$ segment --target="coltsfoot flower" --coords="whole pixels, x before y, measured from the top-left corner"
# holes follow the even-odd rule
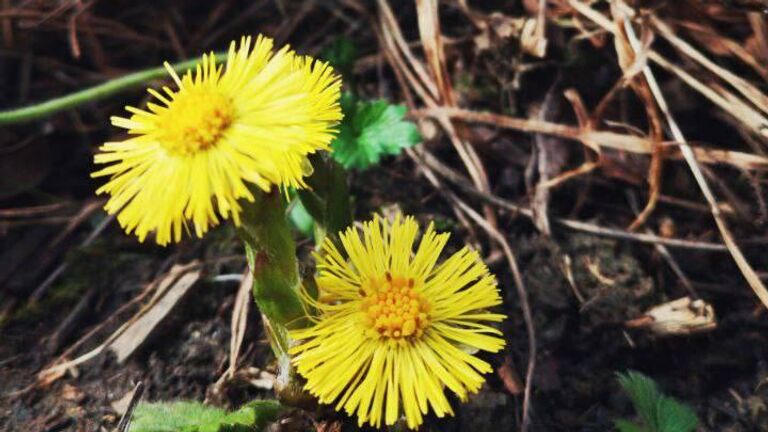
[[[180,78],[169,64],[165,64],[178,89],[147,90],[156,100],[147,104],[146,110],[126,106],[131,118],[113,117],[112,124],[127,130],[131,137],[123,141],[104,143],[94,161],[107,166],[93,174],[94,177],[109,176],[109,180],[97,193],[108,193],[110,197],[105,207],[110,214],[119,213],[118,220],[127,232],[136,234],[142,242],[153,230],[160,245],[180,240],[185,226],[190,222],[198,238],[222,219],[232,218],[236,225],[240,223],[240,199],[254,200],[249,183],[267,191],[273,187],[304,187],[303,177],[311,171],[306,155],[328,148],[335,132],[334,127],[342,116],[339,105],[340,81],[328,64],[297,55],[287,47],[273,53],[273,40],[259,35],[254,42],[251,37],[243,37],[238,45],[232,41],[225,66],[217,64],[214,54],[204,55],[197,68]]]
[[[404,414],[408,427],[415,428],[423,422],[423,415],[431,410],[439,417],[454,414],[443,389],[448,388],[462,400],[481,387],[484,381],[482,374],[493,371],[489,364],[473,355],[476,351],[498,352],[505,345],[500,332],[488,324],[504,320],[504,316],[487,310],[501,303],[496,281],[477,252],[465,247],[438,265],[438,259],[450,235],[436,233],[431,223],[413,252],[419,229],[413,217],[398,217],[390,224],[378,217],[364,224],[362,234],[352,227],[341,235],[342,254],[331,240],[326,240],[318,257],[318,298],[306,300],[317,312],[310,327],[289,332],[298,343],[292,350],[294,366],[306,380],[306,389],[325,403],[356,416],[360,425],[367,423],[376,426],[393,424]]]

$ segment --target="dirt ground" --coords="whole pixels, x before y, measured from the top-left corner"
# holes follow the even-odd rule
[[[349,176],[358,221],[395,206],[452,234],[449,250],[468,244],[480,249],[503,288],[506,348],[501,354],[482,356],[495,367],[484,388],[447,419],[428,418],[423,431],[513,431],[529,416],[528,431],[612,431],[615,418],[635,416],[628,398],[620,390],[615,373],[633,369],[652,377],[666,393],[695,408],[703,431],[768,431],[768,316],[758,297],[768,266],[764,173],[768,165],[768,35],[767,4],[760,1],[629,2],[641,50],[635,55],[617,12],[604,1],[439,1],[439,14],[425,17],[424,1],[395,0],[162,2],[94,1],[61,2],[0,0],[0,111],[62,95],[135,71],[225,48],[232,38],[264,32],[306,54],[322,55],[341,40],[351,41],[357,53],[344,77],[345,88],[362,97],[386,99],[409,106],[409,118],[418,124],[425,141],[411,151]],[[234,375],[221,380],[229,366],[233,310],[246,261],[233,228],[223,225],[205,237],[166,247],[135,241],[101,210],[104,201],[93,194],[100,182],[89,177],[95,147],[117,135],[108,118],[147,99],[139,88],[32,122],[0,127],[0,431],[113,431],[137,382],[144,383],[143,401],[193,399],[232,409],[249,400],[273,397],[270,379],[277,370],[255,306],[251,305]],[[197,281],[123,363],[109,350],[53,376],[40,371],[95,350],[145,305],[167,274],[189,263]],[[640,323],[648,309],[687,296],[712,306],[717,324],[699,332],[669,334]],[[322,406],[308,411],[288,410],[269,430],[356,431],[355,422]],[[716,225],[711,206],[692,170],[698,168],[714,195],[727,231]],[[304,273],[311,274],[312,241],[296,235]],[[666,115],[642,67],[647,63],[670,110]],[[511,247],[524,284],[520,290],[503,245]],[[692,164],[669,120],[674,121],[696,155]],[[438,21],[441,37],[431,39],[418,29]],[[654,196],[658,201],[636,227],[639,213]],[[596,165],[592,171],[576,173],[585,163]],[[446,118],[438,108],[457,108]],[[741,267],[732,257],[744,255]]]

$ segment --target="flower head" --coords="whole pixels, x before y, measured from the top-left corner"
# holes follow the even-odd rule
[[[326,240],[318,257],[318,298],[307,300],[318,312],[311,327],[291,331],[291,337],[300,342],[292,350],[294,363],[299,373],[307,380],[306,389],[324,403],[336,403],[336,409],[358,417],[359,425],[366,423],[379,427],[382,421],[391,426],[404,413],[408,426],[414,428],[422,423],[423,417],[430,409],[439,417],[453,413],[444,391],[445,386],[463,400],[472,392],[476,392],[484,381],[482,374],[492,370],[489,364],[472,355],[477,350],[497,352],[505,345],[500,332],[487,323],[503,320],[504,316],[486,310],[501,303],[495,279],[476,252],[465,247],[438,265],[438,259],[450,235],[436,233],[431,223],[413,252],[419,229],[415,219],[398,217],[391,224],[378,218],[364,224],[362,235],[352,227],[340,235],[344,256],[331,240]]]
[[[214,54],[204,55],[197,68],[181,77],[166,63],[167,68],[176,85],[177,89],[147,90],[156,99],[144,110],[126,106],[131,118],[113,117],[112,124],[127,130],[130,137],[124,141],[105,143],[95,158],[95,163],[107,165],[92,176],[109,176],[109,181],[96,193],[108,193],[110,197],[105,208],[111,214],[119,212],[118,219],[127,232],[134,232],[142,241],[151,231],[156,231],[156,241],[161,244],[180,240],[183,227],[190,221],[197,236],[202,236],[209,228],[230,217],[239,225],[240,199],[254,200],[249,183],[267,191],[274,185],[285,188],[305,186],[303,178],[311,170],[306,155],[327,148],[335,133],[334,126],[342,117],[339,105],[340,81],[327,64],[297,55],[286,47],[273,53],[273,40],[259,35],[254,42],[250,37],[243,37],[238,45],[232,41],[225,66],[217,64]]]

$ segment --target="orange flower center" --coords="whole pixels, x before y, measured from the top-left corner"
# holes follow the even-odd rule
[[[368,282],[368,294],[362,302],[362,310],[364,314],[364,322],[369,329],[368,334],[372,337],[384,337],[398,340],[403,338],[420,337],[429,323],[429,305],[425,298],[414,289],[414,280],[410,278],[394,277],[387,272],[384,279],[380,281],[372,280]]]

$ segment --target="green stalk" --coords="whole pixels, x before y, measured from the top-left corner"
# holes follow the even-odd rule
[[[254,277],[253,292],[254,298],[261,312],[270,320],[273,327],[287,328],[293,325],[301,325],[305,314],[300,295],[301,284],[298,271],[298,261],[296,255],[296,247],[288,219],[285,213],[286,207],[285,200],[276,192],[267,194],[254,190],[256,197],[255,203],[245,203],[241,214],[242,220],[238,233],[245,245],[247,260]],[[280,345],[288,346],[281,341]]]
[[[163,67],[158,67],[129,74],[80,91],[32,105],[0,112],[0,126],[22,123],[48,117],[59,112],[75,108],[86,103],[106,98],[120,92],[142,85],[151,80],[167,76],[169,72]],[[201,58],[195,58],[172,65],[173,69],[180,74],[193,68],[200,62]],[[228,53],[216,53],[217,59],[225,60]]]
[[[253,277],[252,291],[254,299],[261,313],[265,332],[278,363],[279,374],[275,383],[275,391],[281,403],[291,406],[303,406],[308,398],[290,362],[288,351],[292,342],[288,332],[289,328],[306,326],[306,315],[300,293],[301,287],[295,243],[293,239],[290,223],[286,214],[286,201],[277,190],[267,194],[257,190],[253,190],[256,200],[252,203],[245,203],[241,214],[242,220],[237,232],[245,245],[246,255]]]

